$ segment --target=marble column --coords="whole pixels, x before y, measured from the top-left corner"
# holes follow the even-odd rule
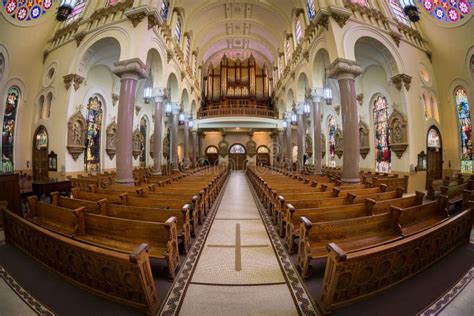
[[[303,170],[304,166],[305,141],[305,132],[304,115],[302,107],[301,108],[297,110],[297,135],[298,157],[298,170]]]
[[[193,151],[192,155],[193,165],[195,167],[197,167],[198,161],[198,139],[197,130],[193,129],[192,132],[192,137]]]
[[[161,175],[163,170],[161,170],[163,155],[163,147],[162,143],[163,137],[162,129],[163,111],[163,104],[165,97],[165,92],[163,88],[158,88],[154,90],[155,96],[153,100],[155,107],[154,137],[154,145],[153,143],[154,152],[153,175]]]
[[[287,149],[287,157],[288,169],[292,169],[292,127],[291,122],[288,122],[286,129],[286,137],[287,143],[286,141]]]
[[[278,129],[278,144],[279,164],[280,168],[283,162],[284,156],[284,130],[282,129]]]
[[[312,135],[313,141],[313,158],[315,173],[319,175],[322,174],[322,145],[321,122],[321,103],[323,92],[323,88],[319,89],[311,89],[311,95],[313,103],[312,113],[313,115],[313,131]]]
[[[115,68],[113,72],[121,79],[120,95],[119,99],[117,121],[118,126],[116,143],[116,182],[120,184],[128,184],[134,182],[133,173],[132,140],[133,127],[134,109],[136,95],[137,81],[146,77],[147,75],[145,63],[138,59],[131,59],[129,60],[121,61],[114,64]]]
[[[178,142],[178,135],[179,129],[178,131],[179,123],[179,106],[177,106],[177,107],[173,109],[171,117],[171,132],[170,151],[170,155],[172,170],[175,171],[179,170],[178,147],[179,143]]]
[[[359,117],[355,86],[355,78],[362,73],[361,66],[354,61],[338,58],[330,65],[328,73],[329,77],[337,79],[339,84],[342,115],[343,139],[344,156],[343,163],[342,181],[346,183],[356,183],[360,182],[359,173],[359,161],[360,157],[359,142]]]
[[[187,119],[184,123],[184,141],[183,160],[183,165],[186,170],[187,168],[188,170],[190,161],[189,160],[190,145],[189,138],[190,131],[189,130],[189,122]]]

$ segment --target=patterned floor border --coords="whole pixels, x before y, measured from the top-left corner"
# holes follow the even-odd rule
[[[461,293],[474,278],[474,267],[472,267],[456,284],[431,305],[427,308],[421,312],[416,315],[420,316],[438,315]]]
[[[45,316],[49,316],[56,315],[50,308],[46,306],[41,303],[21,286],[5,269],[3,266],[0,266],[0,278],[4,280],[7,285],[11,288],[13,292],[15,292],[18,297],[22,299],[31,309],[34,312],[38,315]]]
[[[166,316],[178,314],[186,292],[189,285],[198,261],[203,249],[212,224],[216,215],[219,206],[226,188],[230,176],[230,172],[221,190],[197,236],[193,246],[190,251],[183,264],[165,299],[161,305],[160,315]]]
[[[263,221],[268,234],[278,259],[288,285],[290,292],[291,292],[296,305],[299,311],[300,315],[318,315],[315,304],[308,293],[299,274],[293,265],[286,249],[282,243],[276,230],[274,225],[272,223],[271,219],[258,197],[251,183],[247,177],[247,182],[250,188],[251,192]]]

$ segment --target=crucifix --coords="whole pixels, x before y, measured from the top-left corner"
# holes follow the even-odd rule
[[[235,248],[235,263],[234,267],[235,271],[239,271],[238,272],[242,270],[242,254],[241,252],[242,248],[259,248],[268,247],[268,245],[241,245],[241,232],[240,225],[238,222],[235,227],[235,245],[207,245],[207,247],[220,248]]]

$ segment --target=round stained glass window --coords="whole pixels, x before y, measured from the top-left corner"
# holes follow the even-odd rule
[[[53,2],[56,0],[2,0],[3,8],[2,8],[7,15],[16,20],[21,21],[30,21],[35,20],[44,14],[53,7]]]
[[[474,1],[472,0],[418,0],[424,9],[426,11],[432,16],[441,21],[446,22],[456,22],[462,19],[467,18],[470,16]]]

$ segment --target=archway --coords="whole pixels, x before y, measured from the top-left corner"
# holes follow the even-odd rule
[[[231,169],[234,170],[244,170],[245,168],[246,160],[247,156],[245,147],[241,144],[234,144],[230,147],[229,152],[229,161],[231,165]]]
[[[205,153],[206,153],[206,157],[210,165],[214,165],[218,163],[219,154],[218,153],[218,148],[215,146],[212,145],[207,147]]]
[[[257,166],[269,166],[270,164],[270,151],[268,147],[264,145],[257,147]]]
[[[34,134],[32,145],[32,149],[33,177],[34,180],[40,180],[47,179],[48,177],[49,164],[48,163],[48,148],[49,142],[48,133],[46,129],[42,124],[36,130]]]
[[[438,128],[434,125],[429,128],[427,135],[427,174],[426,179],[433,179],[433,180],[442,179],[442,167],[443,163],[442,156],[442,141],[441,134]]]
[[[87,121],[86,130],[86,139],[85,143],[86,147],[86,152],[84,156],[85,171],[90,172],[100,172],[101,152],[101,133],[103,114],[103,109],[102,102],[98,96],[90,97],[88,104],[86,108],[86,123]]]

